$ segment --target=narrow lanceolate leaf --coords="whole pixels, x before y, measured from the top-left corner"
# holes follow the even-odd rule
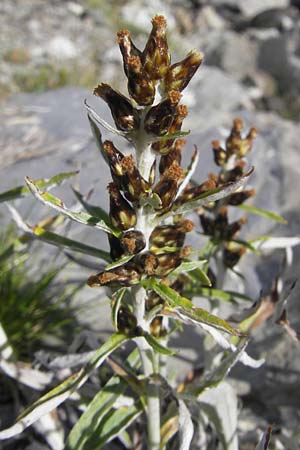
[[[66,442],[65,450],[78,450],[91,448],[88,443],[93,433],[102,426],[103,427],[106,419],[106,415],[111,411],[114,404],[124,393],[128,385],[127,385],[126,381],[118,376],[113,376],[96,395],[86,409],[71,431]],[[138,356],[137,352],[133,351],[128,358],[128,362],[133,365],[137,362]]]
[[[179,197],[190,181],[197,167],[199,159],[199,153],[196,147],[196,149],[192,157],[192,159],[190,164],[187,170],[187,172],[184,179],[180,185],[178,190],[176,196],[175,200]]]
[[[72,189],[76,197],[88,213],[98,218],[103,220],[108,223],[109,221],[109,217],[107,213],[100,207],[93,205],[92,205],[85,200],[83,195],[73,187],[72,188]]]
[[[169,303],[170,308],[166,307],[160,313],[169,316],[174,317],[180,320],[184,323],[191,323],[200,326],[204,331],[208,332],[221,347],[225,350],[236,351],[237,347],[229,342],[223,334],[224,332],[235,336],[245,336],[239,331],[232,327],[225,321],[215,316],[200,308],[195,308],[191,301],[184,297],[182,297],[175,291],[171,288],[152,279],[148,286],[152,288],[159,296]],[[256,360],[252,358],[245,352],[243,352],[240,357],[240,361],[244,364],[254,368],[260,367],[264,363],[264,359]]]
[[[61,173],[49,179],[39,179],[35,181],[36,186],[40,189],[52,188],[63,183],[67,179],[76,175],[80,172],[77,171],[73,171],[71,172],[67,172]],[[14,200],[18,198],[28,196],[31,192],[28,186],[19,186],[0,194],[0,202],[9,201]]]
[[[91,114],[89,112],[88,114],[88,118],[91,129],[96,142],[96,145],[102,156],[106,162],[108,165],[109,163],[108,158],[106,153],[104,150],[102,139],[102,135]]]
[[[37,226],[32,228],[33,234],[40,240],[56,246],[60,248],[66,248],[73,251],[85,254],[99,258],[110,263],[111,259],[110,254],[107,252],[71,239],[46,230],[41,227]]]
[[[172,276],[177,276],[183,272],[187,273],[195,270],[196,269],[200,268],[200,269],[204,266],[207,261],[205,260],[200,260],[196,261],[185,261],[181,263],[178,267],[171,272]]]
[[[237,336],[242,335],[239,331],[230,326],[226,321],[216,316],[201,308],[196,308],[190,300],[179,295],[176,291],[162,283],[152,280],[151,287],[159,296],[169,303],[170,308],[163,308],[162,314],[171,316],[174,315],[182,319],[183,321],[210,325],[215,328],[224,332]]]
[[[263,236],[261,237],[256,239],[252,241],[251,242],[254,247],[261,251],[267,250],[280,249],[286,249],[291,248],[295,246],[300,245],[300,237],[297,236],[293,237],[277,237]]]
[[[114,438],[120,434],[124,430],[129,427],[131,423],[135,421],[143,411],[142,405],[138,402],[136,402],[129,406],[121,406],[116,409],[111,409],[105,416],[102,421],[92,434],[88,436],[89,438],[85,446],[84,445],[84,450],[100,450],[104,445],[108,443]],[[79,447],[71,447],[72,450],[77,450]]]
[[[269,448],[270,439],[271,439],[272,428],[270,425],[267,430],[264,433],[261,439],[261,440],[256,447],[255,450],[268,450]]]
[[[194,431],[194,426],[192,421],[191,414],[183,400],[179,400],[179,450],[188,450],[190,449],[190,445],[193,437]]]
[[[234,344],[230,343],[220,331],[213,327],[209,326],[205,324],[201,324],[201,328],[202,327],[204,331],[208,332],[214,339],[224,350],[228,350],[232,352],[236,352],[237,348]],[[253,368],[257,368],[264,364],[265,360],[261,359],[257,360],[248,355],[244,350],[239,357],[239,361],[243,363],[243,364]]]
[[[171,308],[164,308],[161,313],[162,314],[168,316],[173,316],[178,318],[183,322],[188,324],[191,323],[195,325],[207,325],[215,329],[229,334],[233,336],[245,336],[240,331],[236,329],[231,326],[224,320],[215,315],[211,314],[206,310],[201,308],[185,309],[187,308],[175,307],[174,306]]]
[[[118,313],[121,303],[123,297],[126,290],[126,288],[122,287],[124,288],[119,289],[113,296],[112,313],[111,311],[112,317],[112,322],[114,327],[117,332],[118,328]]]
[[[244,300],[249,302],[253,302],[253,299],[244,294],[239,293],[234,291],[225,291],[213,288],[200,287],[196,286],[191,286],[185,291],[185,295],[190,296],[200,295],[207,298],[219,300],[229,302],[236,302],[236,299]]]
[[[172,437],[177,433],[179,425],[178,416],[179,415],[176,415],[169,418],[165,421],[161,427],[161,437],[160,450],[164,450],[167,444]]]
[[[251,213],[265,217],[269,219],[277,222],[286,224],[287,220],[281,216],[273,212],[263,209],[255,207],[251,205],[246,204],[242,204],[237,206],[239,208]]]
[[[190,130],[186,131],[180,131],[173,133],[166,134],[162,136],[156,137],[151,136],[151,143],[163,141],[173,139],[181,138],[186,136],[190,134]]]
[[[127,133],[122,131],[118,130],[109,124],[103,119],[87,104],[86,100],[85,99],[84,104],[84,105],[88,112],[88,115],[90,122],[92,121],[97,123],[107,130],[112,133],[123,137],[127,137]],[[94,130],[92,127],[92,131],[94,132]]]
[[[228,356],[213,370],[209,372],[202,377],[199,382],[188,386],[185,392],[190,393],[196,398],[200,396],[205,390],[213,388],[218,386],[226,377],[229,373],[232,367],[236,364],[247,347],[248,341],[243,341],[239,347],[233,352],[228,354]]]
[[[227,196],[241,188],[248,180],[249,176],[252,174],[254,169],[252,168],[248,173],[235,182],[229,183],[207,191],[195,198],[182,204],[174,205],[171,210],[166,213],[160,217],[160,219],[165,216],[169,216],[171,214],[183,214],[190,211],[207,204],[221,199]]]
[[[34,226],[30,226],[26,224],[16,209],[10,205],[7,205],[18,227],[30,235],[42,241],[61,248],[66,248],[73,251],[78,252],[99,258],[108,262],[112,261],[109,253],[91,246],[82,243],[66,237],[57,234],[47,230],[43,227],[39,225]],[[1,254],[0,259],[1,261]]]
[[[92,357],[86,365],[78,372],[69,377],[62,383],[43,396],[27,409],[17,418],[17,422],[9,428],[0,432],[0,440],[7,439],[21,433],[26,428],[38,420],[41,416],[50,412],[70,397],[70,395],[82,386],[86,381],[93,370],[101,365],[108,355],[128,339],[127,336],[120,333],[114,333],[105,344],[95,351]]]
[[[175,352],[159,343],[159,341],[151,335],[147,333],[146,332],[143,336],[151,347],[158,353],[165,355],[173,355],[177,352]]]
[[[236,393],[230,383],[224,382],[217,387],[205,392],[200,396],[199,401],[200,410],[208,417],[210,423],[214,424],[218,437],[221,442],[223,449],[230,450],[238,450],[237,428],[238,416],[238,401]]]
[[[106,271],[111,270],[122,265],[123,265],[132,259],[135,255],[126,255],[121,258],[113,262],[105,267],[105,269]]]
[[[79,223],[91,226],[106,232],[107,233],[112,234],[119,238],[121,232],[108,223],[93,216],[87,213],[81,212],[76,212],[72,211],[65,207],[64,203],[58,198],[51,194],[47,192],[40,191],[40,189],[36,186],[35,182],[28,177],[25,178],[27,184],[31,191],[34,196],[45,205],[50,207],[62,214]]]

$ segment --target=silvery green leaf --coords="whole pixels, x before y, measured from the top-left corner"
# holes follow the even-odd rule
[[[226,197],[239,189],[247,182],[249,177],[253,172],[254,169],[252,168],[242,177],[238,180],[210,190],[184,203],[175,205],[167,212],[159,217],[161,219],[167,217],[173,214],[183,214],[205,205],[209,203],[214,202],[221,199]]]
[[[115,261],[114,261],[105,267],[105,271],[111,270],[115,268],[125,264],[131,260],[135,255],[132,254],[123,256],[119,259]]]
[[[104,417],[102,422],[94,432],[91,436],[90,434],[87,444],[84,448],[84,450],[100,450],[104,445],[108,443],[120,433],[131,425],[142,413],[143,409],[140,403],[136,401],[133,405],[129,406],[122,406],[116,409],[111,409],[109,413]],[[74,450],[78,450],[77,447],[73,447]]]
[[[201,324],[201,327],[210,334],[219,345],[225,350],[229,350],[233,352],[237,352],[237,347],[228,341],[222,333],[218,330],[212,327],[205,324]],[[266,360],[262,359],[257,360],[251,357],[244,351],[243,351],[239,357],[239,361],[243,363],[243,364],[253,368],[259,368],[265,361]]]
[[[255,450],[268,450],[271,437],[272,429],[272,428],[270,425],[264,433],[260,441],[256,447]]]
[[[122,287],[124,288],[119,289],[113,296],[113,304],[111,313],[112,315],[112,322],[115,330],[118,330],[118,312],[124,295],[126,291],[126,288]]]
[[[21,433],[24,429],[28,427],[38,420],[41,416],[50,412],[56,408],[67,399],[86,382],[93,370],[100,366],[107,357],[111,353],[128,339],[128,337],[120,333],[115,333],[97,350],[94,353],[92,357],[86,365],[79,371],[69,377],[60,384],[39,399],[23,412],[17,419],[16,423],[7,429],[0,431],[0,440],[8,439]]]
[[[127,386],[127,383],[118,376],[113,376],[95,396],[74,426],[69,435],[66,442],[65,450],[78,450],[91,448],[88,444],[88,442],[97,428],[104,422],[106,414],[110,412],[117,399],[124,393]]]
[[[194,431],[194,426],[192,421],[191,414],[183,400],[179,399],[178,401],[179,407],[179,450],[189,450],[191,442],[193,437]]]
[[[75,240],[62,236],[50,231],[39,225],[34,226],[30,226],[26,224],[18,212],[15,208],[8,204],[8,208],[11,212],[12,216],[18,227],[30,235],[42,241],[61,248],[66,248],[73,251],[89,255],[95,257],[99,258],[105,261],[110,262],[111,258],[108,252],[104,251]]]
[[[273,212],[263,209],[255,207],[251,205],[246,204],[242,204],[237,206],[239,208],[251,213],[265,217],[276,222],[281,223],[287,224],[287,221],[281,216]]]
[[[233,388],[228,383],[224,382],[215,387],[202,393],[199,399],[200,410],[206,414],[211,422],[214,424],[217,434],[222,444],[222,448],[225,450],[238,450],[237,427],[238,423],[237,419],[238,413],[238,404],[237,397]]]
[[[242,333],[232,327],[224,320],[210,313],[206,310],[202,308],[196,308],[192,302],[187,298],[180,296],[175,290],[161,282],[151,280],[151,287],[158,295],[170,305],[170,308],[164,308],[162,314],[171,316],[175,316],[186,323],[193,323],[197,325],[206,324],[216,328],[232,335],[238,336]]]
[[[169,349],[161,344],[160,344],[159,340],[152,336],[151,334],[145,333],[143,336],[151,347],[155,350],[155,352],[165,355],[173,355],[177,352],[175,352],[170,349]]]
[[[86,100],[85,99],[84,104],[84,105],[88,112],[88,117],[91,124],[91,122],[95,122],[99,124],[110,132],[112,133],[126,138],[128,134],[119,130],[118,130],[109,124],[103,119],[88,105]],[[95,135],[96,130],[95,128],[92,128],[93,134]],[[97,134],[96,136],[95,136],[97,141]]]
[[[92,133],[96,141],[96,145],[102,156],[108,165],[109,163],[109,161],[106,153],[104,150],[102,139],[102,135],[99,128],[96,124],[95,121],[90,113],[87,114]]]
[[[265,236],[267,237],[263,237],[258,240],[252,241],[252,245],[259,250],[263,251],[265,250],[280,249],[284,249],[300,245],[300,237],[271,237]]]
[[[179,197],[190,181],[195,171],[198,164],[199,158],[199,154],[197,149],[195,146],[195,151],[192,157],[191,163],[190,164],[188,168],[183,181],[182,182],[179,187],[176,195],[175,200]]]
[[[244,300],[248,302],[253,302],[253,299],[245,295],[238,292],[232,291],[225,291],[218,289],[199,286],[190,286],[185,293],[185,294],[190,296],[199,295],[212,299],[215,299],[228,302],[236,302],[236,299]]]
[[[25,180],[31,191],[34,196],[45,205],[50,207],[62,214],[79,223],[91,226],[118,237],[120,236],[121,232],[108,223],[93,216],[87,213],[81,212],[76,212],[68,209],[60,199],[51,194],[47,192],[43,192],[36,186],[35,182],[28,177],[26,177]]]
[[[247,347],[248,342],[244,341],[237,349],[235,352],[231,352],[213,369],[207,373],[198,381],[187,388],[187,392],[192,394],[194,397],[198,398],[204,391],[218,386],[226,377],[229,373],[232,368],[238,361],[241,355]]]
[[[73,187],[72,188],[72,189],[76,197],[88,213],[105,221],[105,222],[109,222],[109,216],[101,207],[89,204],[84,198],[84,196],[78,191]]]
[[[40,179],[35,181],[36,186],[40,189],[52,188],[61,184],[66,180],[78,174],[78,171],[74,171],[70,172],[64,172],[56,175],[51,178],[47,179]],[[10,190],[0,194],[0,202],[9,201],[13,200],[17,198],[24,197],[30,195],[30,191],[29,187],[25,185],[26,186],[19,186]]]

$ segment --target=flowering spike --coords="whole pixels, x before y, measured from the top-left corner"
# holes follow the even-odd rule
[[[118,92],[113,89],[107,84],[101,82],[94,90],[94,95],[102,98],[108,105],[110,109],[117,128],[120,130],[129,132],[134,130],[139,127],[139,121],[140,121],[138,112],[132,105],[129,99],[122,94]]]
[[[181,104],[177,105],[176,110],[174,114],[174,118],[172,123],[168,130],[168,134],[173,134],[181,130],[181,127],[184,119],[187,117],[188,113],[187,107],[184,105],[179,105]],[[173,145],[175,141],[175,139],[172,139],[163,141],[159,142],[156,142],[152,144],[152,150],[162,155],[169,153],[173,147]]]
[[[142,54],[142,60],[143,66],[146,72],[152,80],[161,80],[166,74],[170,64],[170,55],[168,50],[168,46],[166,36],[166,31],[167,23],[165,18],[161,15],[156,15],[152,20],[152,25],[153,27],[148,40],[146,44],[145,48]]]
[[[182,91],[186,87],[197,70],[201,64],[203,60],[204,54],[196,50],[192,50],[183,60],[179,62],[172,65],[169,69],[166,75],[165,80],[165,90],[167,91],[171,89]]]
[[[133,227],[136,223],[136,215],[134,210],[121,194],[118,188],[115,183],[110,183],[108,186],[110,197],[110,217],[113,225],[123,230],[126,230]]]
[[[180,166],[181,160],[183,147],[184,147],[186,143],[185,139],[180,138],[176,140],[172,146],[170,151],[168,153],[161,156],[159,167],[159,172],[163,175],[164,171],[168,169],[175,160]]]
[[[161,136],[167,133],[174,120],[174,114],[181,97],[180,91],[170,90],[166,99],[161,101],[158,105],[152,107],[147,114],[145,120],[144,127],[147,132],[154,135]]]

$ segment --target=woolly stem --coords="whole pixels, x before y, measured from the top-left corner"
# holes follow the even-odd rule
[[[148,447],[149,450],[159,450],[160,446],[160,406],[159,387],[151,381],[151,376],[159,370],[158,365],[159,365],[158,356],[152,348],[142,336],[135,339],[141,358],[144,374],[147,381],[147,415]],[[146,135],[143,129],[143,120],[142,120],[141,127],[134,143],[135,144],[138,170],[144,179],[149,180],[150,172],[153,164],[155,160],[155,156],[148,141],[149,136]],[[135,316],[137,320],[137,325],[144,331],[149,332],[149,321],[145,319],[146,291],[142,286],[132,288],[133,303]],[[145,207],[139,207],[136,211],[137,218],[136,229],[143,232],[146,242],[145,250],[149,249],[149,239],[153,226],[150,225],[150,216],[146,205]]]

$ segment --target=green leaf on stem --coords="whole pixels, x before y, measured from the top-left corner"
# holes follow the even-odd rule
[[[87,380],[93,370],[100,366],[109,355],[111,353],[128,339],[128,337],[120,333],[115,333],[97,350],[94,353],[92,357],[82,369],[69,377],[56,387],[39,399],[23,412],[17,419],[16,423],[11,427],[0,432],[0,440],[10,438],[19,434],[26,428],[34,423],[42,416],[52,411],[69,398],[71,394],[81,387]]]
[[[88,245],[63,236],[57,234],[48,230],[39,224],[35,226],[29,226],[22,218],[16,209],[10,205],[7,205],[11,213],[13,218],[17,225],[21,230],[25,231],[26,235],[20,238],[22,241],[26,240],[25,236],[29,237],[29,235],[42,241],[61,248],[66,248],[70,250],[89,255],[94,257],[99,258],[110,263],[111,259],[110,254],[107,252]]]
[[[122,430],[120,430],[116,433],[115,423],[111,420],[107,421],[108,418],[116,401],[122,400],[122,396],[127,388],[128,384],[126,380],[115,374],[95,396],[74,426],[69,435],[66,442],[65,450],[85,450],[94,448],[94,442],[95,434],[99,428],[104,429],[106,426],[106,440],[102,443],[104,443],[111,439]],[[128,358],[128,363],[133,366],[137,363],[139,356],[137,351],[133,351]],[[123,430],[132,420],[132,411],[127,409],[127,414],[128,424],[125,420]],[[138,404],[138,410],[142,413],[142,407]],[[101,448],[97,446],[96,449]],[[99,442],[96,443],[100,446]]]
[[[253,172],[254,168],[252,168],[245,175],[235,182],[231,182],[213,189],[209,190],[194,198],[184,203],[175,204],[170,210],[158,217],[160,220],[171,215],[178,214],[183,214],[190,211],[194,210],[199,207],[203,206],[209,203],[214,202],[223,198],[227,196],[241,188],[247,181],[249,177]]]
[[[144,336],[144,337],[150,346],[158,353],[165,355],[172,355],[176,354],[176,352],[160,344],[158,340],[151,335],[147,333],[146,333],[142,335]]]
[[[190,300],[179,295],[176,291],[162,283],[151,279],[151,288],[164,300],[170,304],[170,308],[165,308],[162,310],[162,314],[172,316],[176,316],[187,322],[191,322],[205,324],[217,329],[235,336],[241,336],[242,333],[229,325],[226,321],[210,313],[206,310],[201,308],[196,308]]]
[[[66,248],[73,251],[89,255],[95,257],[99,258],[110,263],[111,259],[110,254],[107,252],[71,239],[57,234],[38,226],[32,228],[32,232],[35,237],[42,241],[56,246],[60,248]]]
[[[230,353],[220,362],[216,368],[211,371],[207,373],[198,381],[190,385],[188,385],[184,392],[188,393],[194,396],[194,398],[198,398],[202,393],[208,389],[214,388],[218,386],[226,377],[229,373],[232,368],[237,362],[247,347],[248,341],[244,339],[237,348],[236,351]]]
[[[132,255],[126,255],[115,261],[114,261],[110,264],[105,267],[105,271],[111,270],[115,268],[123,265],[130,261],[135,255],[131,254]]]
[[[61,184],[66,180],[78,174],[80,171],[73,171],[71,172],[64,172],[56,175],[49,179],[39,179],[35,181],[35,185],[40,189],[52,188]],[[0,202],[9,201],[14,200],[18,198],[28,196],[31,192],[29,187],[26,185],[24,186],[19,186],[7,191],[0,194]]]
[[[250,213],[262,216],[279,223],[287,224],[288,223],[286,219],[279,215],[273,212],[263,209],[255,207],[251,205],[246,204],[242,204],[237,206],[237,207],[246,211]]]
[[[88,118],[92,133],[96,142],[96,145],[102,156],[106,162],[108,165],[109,163],[109,161],[106,153],[104,150],[102,139],[102,135],[99,128],[96,124],[91,114],[88,113]]]
[[[100,207],[93,205],[90,204],[85,200],[83,195],[73,187],[72,188],[72,189],[76,197],[88,213],[98,218],[103,220],[108,223],[109,223],[109,215]]]
[[[112,308],[111,312],[112,318],[112,322],[115,330],[118,331],[118,313],[123,297],[127,288],[124,287],[120,289],[115,293],[113,295]]]
[[[183,272],[188,273],[195,270],[199,268],[201,270],[207,261],[205,260],[199,260],[197,261],[184,261],[175,269],[171,272],[172,275],[177,276]]]
[[[121,235],[121,231],[116,229],[111,225],[103,220],[99,220],[98,218],[87,213],[82,212],[78,212],[72,211],[65,207],[64,203],[58,198],[51,194],[47,192],[40,191],[40,190],[33,180],[27,177],[25,179],[28,186],[34,196],[45,205],[50,207],[62,214],[79,223],[91,226],[118,237]]]
[[[244,294],[239,293],[234,291],[225,291],[213,288],[209,288],[198,286],[191,286],[184,291],[185,295],[190,296],[200,295],[206,297],[210,299],[214,299],[228,302],[236,302],[236,299],[244,300],[249,302],[253,302],[253,299]]]
[[[83,447],[79,447],[79,449],[90,450],[100,450],[104,445],[108,443],[114,438],[120,434],[124,430],[133,422],[134,422],[143,411],[143,409],[140,402],[138,402],[133,398],[133,404],[129,406],[120,406],[116,409],[112,408],[107,413],[97,428],[93,432],[89,437],[85,446]],[[77,447],[71,447],[72,449],[77,450]]]
[[[186,136],[190,134],[190,130],[186,131],[180,131],[173,133],[166,134],[162,136],[156,137],[158,136],[151,138],[151,143],[153,143],[167,140],[181,138]]]

